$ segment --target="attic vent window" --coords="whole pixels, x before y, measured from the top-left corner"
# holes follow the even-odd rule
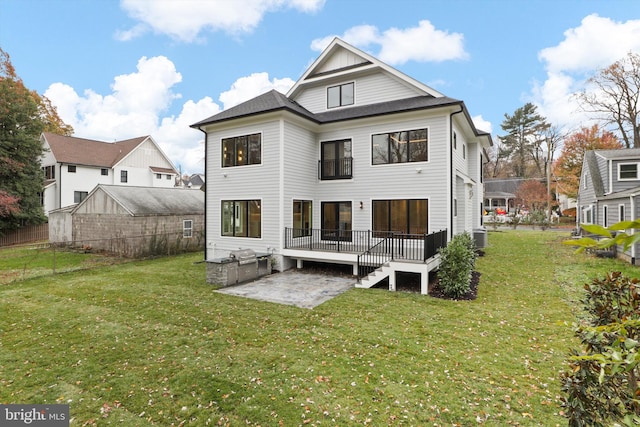
[[[334,108],[354,104],[354,83],[353,82],[345,84],[329,87],[327,90],[327,108]]]

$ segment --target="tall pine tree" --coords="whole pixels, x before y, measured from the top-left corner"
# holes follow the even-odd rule
[[[48,130],[68,135],[72,133],[73,129],[63,123],[49,100],[26,88],[20,78],[18,77],[7,53],[0,49],[0,205],[0,233],[26,225],[43,223],[46,219],[41,206],[40,195],[43,190],[43,175],[40,165],[43,149],[40,140],[40,135],[43,131]]]
[[[536,160],[543,136],[545,130],[549,128],[549,125],[544,117],[538,114],[536,106],[530,103],[526,103],[523,107],[516,109],[513,115],[505,114],[505,118],[500,128],[508,134],[499,137],[502,147],[501,157],[508,158],[512,161],[514,173],[517,177],[528,178],[527,169],[528,162]]]

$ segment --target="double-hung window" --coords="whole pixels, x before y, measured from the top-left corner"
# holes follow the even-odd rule
[[[193,220],[183,220],[183,237],[186,238],[191,238],[193,235]]]
[[[328,87],[327,92],[327,108],[333,108],[350,105],[354,105],[354,82]]]
[[[120,182],[125,183],[129,182],[128,181],[128,171],[126,170],[121,170],[121,173]]]
[[[221,208],[222,230],[222,236],[261,238],[261,200],[223,200]]]
[[[88,196],[88,192],[84,191],[74,191],[74,203],[80,203]]]
[[[261,164],[261,133],[256,134],[246,135],[222,139],[222,167],[230,167]]]
[[[428,130],[424,128],[414,130],[377,134],[372,136],[372,165],[413,162],[420,162],[428,160]]]
[[[618,170],[618,179],[622,181],[627,180],[639,180],[638,169],[638,163],[620,163]]]

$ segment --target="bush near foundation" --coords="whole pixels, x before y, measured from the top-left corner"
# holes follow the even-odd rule
[[[453,237],[446,247],[440,250],[440,254],[441,258],[438,273],[438,278],[439,284],[443,292],[448,298],[459,299],[470,291],[470,286],[477,256],[475,244],[471,236],[468,232],[464,232]]]

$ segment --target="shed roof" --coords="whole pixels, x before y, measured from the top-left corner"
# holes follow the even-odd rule
[[[204,193],[199,191],[192,191],[180,188],[164,188],[110,185],[98,185],[87,198],[79,206],[83,203],[99,190],[103,191],[133,216],[170,215],[188,215],[186,214],[199,215],[204,214]]]

